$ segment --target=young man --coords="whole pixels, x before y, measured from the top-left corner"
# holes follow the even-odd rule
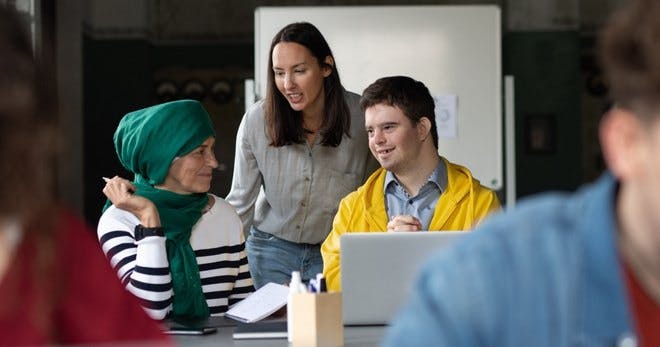
[[[602,119],[599,135],[608,170],[599,180],[571,195],[547,195],[519,204],[516,211],[492,218],[472,234],[445,253],[439,254],[427,264],[416,284],[416,289],[407,306],[393,324],[386,338],[385,346],[660,346],[660,207],[660,35],[660,3],[656,0],[638,0],[623,9],[606,27],[601,37],[601,58],[615,106]]]
[[[438,141],[434,113],[434,101],[425,85],[408,77],[397,76],[378,79],[365,90],[359,104],[365,112],[365,126],[368,134],[370,150],[382,167],[371,175],[364,184],[341,201],[333,223],[333,228],[321,247],[324,264],[324,274],[329,290],[341,291],[339,239],[342,234],[350,232],[418,231],[423,230],[468,230],[491,211],[499,208],[499,201],[493,192],[480,185],[467,168],[454,164],[438,155]]]

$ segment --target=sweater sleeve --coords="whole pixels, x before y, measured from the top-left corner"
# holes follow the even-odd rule
[[[98,224],[97,235],[103,251],[125,287],[138,298],[145,311],[154,319],[164,319],[171,310],[173,291],[165,243],[165,237],[150,236],[136,242],[134,235],[134,227],[140,223],[137,217],[112,205],[102,216]]]
[[[254,291],[253,283],[249,269],[247,255],[245,249],[245,238],[241,233],[241,246],[239,254],[239,271],[236,277],[234,285],[228,299],[229,307],[245,298]]]

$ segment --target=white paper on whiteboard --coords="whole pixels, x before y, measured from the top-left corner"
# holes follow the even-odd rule
[[[456,138],[458,133],[457,124],[457,95],[451,94],[434,96],[436,125],[439,138]]]

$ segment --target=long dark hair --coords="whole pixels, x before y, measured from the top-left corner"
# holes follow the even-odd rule
[[[298,143],[304,143],[306,131],[303,127],[302,112],[293,110],[285,98],[279,91],[275,83],[272,58],[274,47],[281,42],[294,42],[306,47],[316,59],[321,67],[330,68],[331,72],[329,76],[324,78],[325,109],[320,131],[322,145],[335,147],[339,145],[345,133],[349,137],[350,121],[350,112],[343,95],[343,88],[341,84],[336,64],[326,64],[326,57],[334,58],[329,46],[319,30],[313,25],[307,22],[298,22],[287,25],[276,34],[272,41],[269,56],[267,87],[264,109],[267,133],[271,140],[270,145],[277,147]]]
[[[55,199],[56,145],[55,131],[56,127],[55,109],[50,88],[41,64],[33,57],[32,46],[26,31],[26,27],[14,10],[0,5],[0,74],[0,156],[3,160],[0,164],[0,189],[5,197],[0,200],[0,214],[17,216],[22,219],[38,218],[45,219],[44,210],[52,210],[52,204]]]
[[[53,269],[55,256],[55,233],[63,230],[56,227],[61,211],[57,204],[55,183],[57,146],[56,131],[56,117],[53,86],[38,58],[34,58],[32,47],[24,25],[16,11],[0,4],[0,159],[0,191],[4,192],[0,203],[0,216],[19,219],[23,235],[19,250],[25,246],[34,253],[26,255],[17,253],[17,264],[22,275],[6,277],[13,272],[5,273],[9,296],[19,300],[5,300],[0,303],[0,312],[6,313],[25,309],[21,304],[21,282],[24,276],[30,276],[38,295],[29,299],[39,303],[27,315],[36,328],[50,334],[50,316],[60,299],[62,286],[56,286]],[[26,266],[19,257],[31,257],[32,266]]]

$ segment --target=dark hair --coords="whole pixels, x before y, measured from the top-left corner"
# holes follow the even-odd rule
[[[0,4],[0,159],[0,191],[4,192],[0,203],[0,216],[16,218],[20,221],[24,239],[33,239],[36,251],[33,266],[29,268],[20,268],[21,272],[32,278],[35,288],[43,289],[35,299],[40,303],[38,309],[28,313],[28,317],[48,317],[60,300],[62,290],[53,287],[52,265],[55,254],[54,232],[60,210],[56,204],[55,181],[56,167],[55,118],[53,93],[48,87],[52,85],[33,55],[25,24],[15,10]],[[12,310],[16,307],[15,303],[7,301],[0,304],[0,311]],[[17,296],[20,289],[10,277],[10,296]],[[40,329],[47,329],[42,320],[35,319],[32,323]],[[21,267],[25,264],[16,264]]]
[[[324,78],[325,109],[320,131],[322,145],[335,147],[339,145],[345,133],[349,137],[350,121],[350,114],[349,109],[344,99],[342,87],[336,64],[327,64],[325,60],[328,57],[334,58],[329,46],[323,36],[315,26],[306,22],[298,22],[287,25],[277,33],[273,39],[270,47],[266,96],[264,109],[267,133],[271,140],[270,145],[277,147],[298,143],[304,143],[306,131],[303,127],[302,112],[294,111],[290,106],[285,98],[279,91],[275,83],[272,58],[274,47],[281,42],[291,42],[299,44],[307,48],[316,59],[321,67],[331,68],[330,76]]]
[[[40,66],[35,60],[29,39],[25,31],[26,27],[14,9],[0,5],[0,63],[0,159],[0,189],[3,193],[3,199],[0,199],[0,214],[17,216],[23,220],[47,220],[55,197],[55,125],[53,104],[48,101],[52,93],[46,86]]]
[[[638,115],[645,119],[653,118],[660,107],[660,20],[660,2],[656,0],[638,0],[616,13],[610,20],[601,33],[599,51],[610,93],[613,102],[619,106],[629,109]]]
[[[401,109],[405,115],[415,125],[424,117],[428,118],[431,123],[431,132],[434,146],[438,149],[438,137],[435,119],[435,103],[428,89],[423,83],[406,76],[392,76],[378,79],[365,89],[360,100],[360,105],[363,111],[370,107],[379,104],[384,104],[390,106],[395,106]]]

